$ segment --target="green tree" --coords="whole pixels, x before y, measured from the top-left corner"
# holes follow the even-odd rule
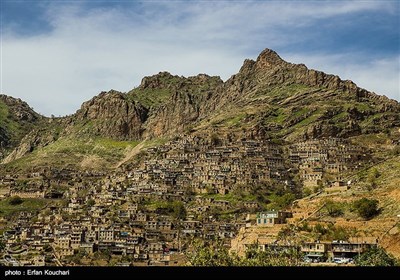
[[[355,264],[358,266],[394,266],[399,265],[398,261],[390,254],[386,252],[383,248],[379,247],[373,247],[368,250],[355,258]]]
[[[23,199],[18,196],[14,196],[10,198],[9,203],[11,205],[18,205],[23,203]]]
[[[345,228],[341,226],[336,226],[333,224],[329,224],[328,226],[328,230],[327,237],[329,237],[329,239],[336,240],[348,240],[350,236],[350,231]]]
[[[237,262],[238,258],[236,255],[230,255],[228,249],[224,245],[222,241],[207,242],[199,240],[194,240],[192,244],[191,243],[192,251],[188,255],[189,262],[188,266],[213,266],[211,267],[220,266],[235,266]]]
[[[189,254],[189,261],[188,265],[193,266],[297,266],[301,265],[301,253],[295,248],[269,248],[262,250],[257,243],[250,245],[245,252],[245,256],[241,257],[234,253],[230,253],[227,247],[223,245],[223,241],[206,242],[197,240],[192,245],[192,250]]]
[[[337,217],[343,215],[343,210],[340,204],[340,203],[335,202],[332,200],[327,200],[325,203],[325,208],[327,211],[329,216],[333,217]]]
[[[314,231],[321,236],[323,236],[327,234],[328,233],[328,229],[323,226],[322,224],[318,223],[317,223],[314,228]]]
[[[272,196],[273,204],[272,202],[269,208],[278,209],[282,209],[288,207],[295,199],[296,198],[294,194],[292,193],[286,193],[281,196],[277,196],[277,195]]]
[[[87,206],[90,207],[94,206],[95,204],[95,203],[94,199],[89,199],[87,202]]]
[[[378,200],[374,199],[371,199],[363,198],[354,202],[353,205],[354,210],[363,218],[367,220],[372,218],[378,214],[379,214],[378,204]]]
[[[175,218],[183,220],[186,219],[186,209],[184,205],[181,201],[174,201],[172,204],[172,213]]]
[[[379,171],[375,168],[373,168],[369,173],[367,178],[368,186],[367,186],[369,190],[375,189],[377,186],[376,179],[380,177],[381,175]]]
[[[215,133],[213,133],[210,138],[211,141],[211,145],[214,146],[218,146],[222,144],[222,142],[219,136]]]

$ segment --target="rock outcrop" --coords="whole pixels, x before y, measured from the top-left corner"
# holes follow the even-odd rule
[[[128,99],[124,93],[112,90],[108,92],[103,92],[89,101],[85,102],[77,112],[73,124],[78,125],[80,124],[90,129],[92,133],[99,136],[111,138],[119,140],[140,139],[142,135],[143,128],[142,126],[147,118],[148,110],[139,103]]]
[[[342,80],[337,76],[310,69],[303,64],[295,64],[284,61],[274,50],[266,49],[254,60],[246,59],[237,74],[233,75],[224,83],[219,77],[201,74],[187,78],[163,72],[142,79],[140,86],[124,94],[114,90],[103,92],[83,104],[75,114],[60,121],[56,129],[62,136],[77,137],[93,137],[110,138],[114,140],[139,140],[161,137],[167,138],[180,133],[190,133],[231,135],[238,138],[247,137],[262,139],[278,139],[290,142],[306,139],[333,137],[348,137],[371,133],[376,133],[400,126],[400,103],[358,87],[352,81]],[[2,95],[0,101],[6,111],[4,119],[11,119],[21,128],[14,131],[9,128],[16,127],[5,122],[0,127],[0,142],[1,152],[14,147],[18,148],[5,160],[8,162],[23,156],[36,148],[57,140],[53,133],[44,132],[55,128],[50,126],[46,129],[46,122],[42,122],[42,135],[37,135],[33,130],[36,124],[45,119],[32,111],[26,103]]]

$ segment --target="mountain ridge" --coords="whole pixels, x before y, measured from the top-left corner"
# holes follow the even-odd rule
[[[257,56],[256,60],[246,59],[238,72],[224,82],[220,77],[203,74],[188,77],[178,76],[165,71],[151,76],[144,77],[138,87],[125,93],[114,90],[104,91],[82,104],[80,109],[70,116],[59,118],[47,118],[35,113],[31,113],[43,122],[38,126],[34,126],[19,138],[20,143],[12,146],[13,150],[3,155],[3,163],[9,163],[57,141],[59,138],[78,139],[106,138],[118,141],[141,141],[146,139],[169,138],[180,133],[189,133],[210,135],[214,133],[224,136],[229,134],[238,140],[242,135],[264,139],[280,139],[290,142],[308,139],[337,136],[346,138],[364,134],[377,133],[400,125],[400,103],[395,100],[367,91],[349,80],[341,80],[338,76],[307,68],[304,64],[295,64],[284,61],[274,50],[266,49]]]

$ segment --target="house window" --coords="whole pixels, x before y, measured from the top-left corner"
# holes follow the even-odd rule
[[[258,219],[258,224],[261,224],[261,219]]]
[[[267,222],[267,219],[264,219],[264,224],[268,223]]]
[[[269,223],[273,223],[273,220],[271,219],[269,219]]]

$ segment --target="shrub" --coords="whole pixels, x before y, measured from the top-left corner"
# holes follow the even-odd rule
[[[14,196],[10,198],[9,203],[11,205],[18,205],[23,203],[23,199],[18,196]]]
[[[363,218],[366,219],[370,219],[377,215],[379,213],[378,206],[379,201],[375,199],[371,199],[363,198],[354,202],[353,205],[354,210]]]
[[[392,255],[387,253],[383,248],[379,247],[372,247],[367,251],[363,253],[355,258],[355,264],[359,266],[394,266],[398,265],[397,261],[396,260]]]
[[[246,250],[244,257],[241,257],[234,253],[230,253],[227,247],[223,245],[223,241],[220,240],[212,243],[207,243],[203,241],[196,241],[191,244],[192,250],[189,252],[188,257],[189,261],[187,265],[192,266],[213,266],[211,267],[221,266],[297,266],[301,265],[301,261],[302,257],[300,252],[294,248],[290,248],[286,250],[275,250],[272,248],[266,248],[265,251],[259,248],[259,244],[255,243],[250,245]]]
[[[334,200],[327,200],[325,203],[325,207],[327,211],[329,216],[333,217],[337,217],[343,215],[343,210],[341,204],[333,201]]]

